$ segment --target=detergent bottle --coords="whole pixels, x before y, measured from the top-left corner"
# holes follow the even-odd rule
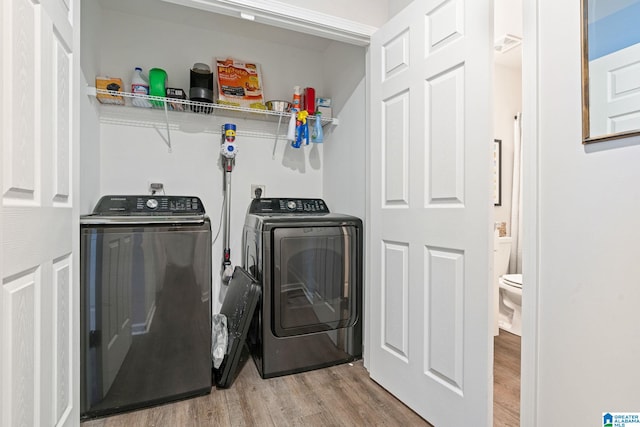
[[[136,67],[133,73],[131,80],[131,93],[139,95],[149,95],[149,84],[146,78],[142,74],[142,70],[140,67]],[[146,99],[134,97],[132,99],[132,104],[137,107],[149,108],[153,105]]]

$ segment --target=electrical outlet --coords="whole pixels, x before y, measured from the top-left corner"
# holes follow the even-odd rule
[[[164,192],[164,187],[163,183],[151,182],[149,182],[149,191],[151,194],[155,194],[159,192]]]
[[[265,197],[266,189],[266,185],[252,184],[251,187],[251,198],[255,198],[260,197],[260,198]],[[259,196],[255,194],[258,189],[260,192]]]

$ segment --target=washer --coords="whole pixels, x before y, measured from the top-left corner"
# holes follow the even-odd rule
[[[322,199],[267,198],[253,200],[247,212],[243,234],[243,266],[258,280],[262,294],[255,313],[248,339],[249,346],[260,375],[266,378],[310,370],[355,360],[362,357],[362,276],[363,234],[362,221],[354,216],[331,213]]]
[[[81,255],[80,279],[81,349],[81,418],[92,418],[198,395],[210,393],[212,385],[211,370],[211,226],[199,198],[180,196],[105,196],[99,201],[91,215],[82,216],[80,220]]]

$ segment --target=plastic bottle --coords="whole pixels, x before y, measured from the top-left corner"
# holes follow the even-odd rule
[[[310,115],[314,115],[315,113],[315,89],[311,87],[308,87],[304,89],[304,109],[307,110]]]
[[[323,141],[323,132],[321,120],[321,116],[322,116],[321,112],[316,112],[315,115],[315,121],[312,133],[312,139],[311,137],[312,142],[317,143],[322,143]]]
[[[142,73],[142,69],[140,67],[136,67],[132,75],[131,82],[131,93],[134,94],[145,95],[145,96],[149,95],[149,85],[148,81]],[[143,99],[134,97],[132,99],[132,104],[137,107],[151,108],[151,103],[147,99]]]
[[[287,140],[292,141],[290,142],[294,143],[296,139],[296,124],[297,110],[295,109],[291,109],[291,115],[290,120],[288,126],[287,136]]]
[[[301,95],[300,86],[294,86],[293,102],[292,109],[296,109],[297,111],[301,111],[302,106],[301,103]]]

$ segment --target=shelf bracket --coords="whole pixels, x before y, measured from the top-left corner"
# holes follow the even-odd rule
[[[167,102],[163,102],[165,115],[166,127],[166,138],[155,125],[154,128],[156,131],[161,137],[165,143],[168,147],[168,153],[172,153],[171,135],[169,121]]]

